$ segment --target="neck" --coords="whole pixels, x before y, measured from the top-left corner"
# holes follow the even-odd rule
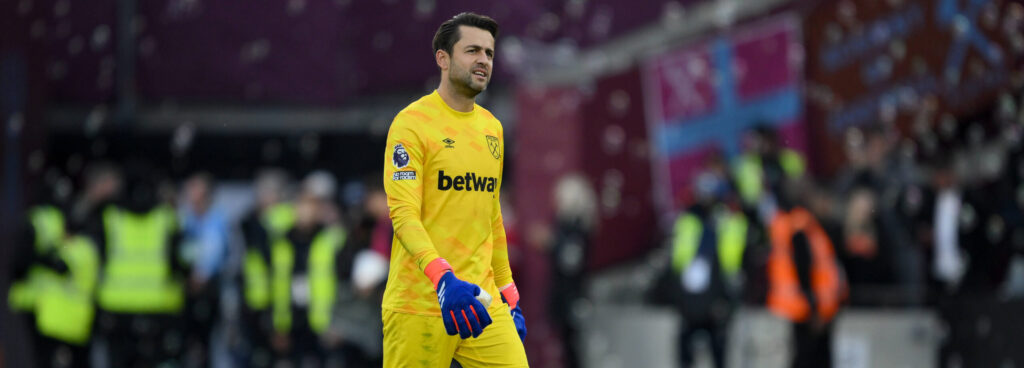
[[[442,99],[448,106],[457,111],[462,112],[470,112],[474,110],[475,96],[469,97],[459,92],[454,85],[453,86],[446,76],[442,76],[442,80],[437,90]]]

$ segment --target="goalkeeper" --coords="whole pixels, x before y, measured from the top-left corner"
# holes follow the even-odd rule
[[[434,57],[441,72],[441,83],[434,92],[417,100],[397,114],[389,130],[384,163],[384,183],[395,233],[391,254],[391,263],[383,303],[384,367],[448,367],[453,359],[465,367],[527,367],[523,341],[526,331],[517,290],[512,278],[499,200],[503,165],[503,130],[501,124],[489,111],[475,104],[475,97],[485,89],[492,73],[497,23],[491,18],[471,13],[462,13],[442,24],[433,38]]]

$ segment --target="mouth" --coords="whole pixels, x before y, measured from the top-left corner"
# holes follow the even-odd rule
[[[487,72],[481,69],[477,69],[472,72],[472,73],[475,77],[476,76],[486,79],[487,77]]]

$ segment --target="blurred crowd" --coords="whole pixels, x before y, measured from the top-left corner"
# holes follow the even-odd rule
[[[55,167],[41,167],[43,182],[20,225],[8,299],[10,307],[21,316],[32,331],[33,358],[37,367],[196,367],[219,366],[274,367],[369,367],[381,365],[380,305],[392,237],[386,199],[377,176],[340,185],[327,171],[312,171],[296,184],[285,170],[270,168],[259,171],[250,183],[219,183],[213,173],[197,172],[175,180],[165,175],[157,165],[134,159],[122,164],[99,161],[87,164],[79,177],[70,177]]]
[[[687,189],[689,205],[681,211],[667,240],[670,257],[666,271],[652,290],[658,302],[676,305],[682,317],[679,357],[683,366],[693,365],[692,340],[702,332],[707,334],[716,366],[723,366],[728,321],[739,304],[764,305],[775,315],[793,324],[794,367],[818,367],[831,365],[831,329],[841,306],[935,308],[948,327],[958,316],[943,312],[953,300],[1004,300],[1024,295],[1024,180],[1024,121],[1023,94],[1004,94],[991,110],[965,120],[931,113],[926,103],[911,127],[887,123],[849,128],[844,134],[847,163],[828,179],[808,174],[805,157],[781,143],[774,129],[766,125],[748,132],[743,153],[729,160],[721,155],[709,159]],[[944,367],[949,361],[951,338],[947,336],[938,353]]]
[[[650,303],[672,306],[680,315],[677,359],[684,368],[696,363],[695,340],[706,339],[715,366],[725,367],[729,325],[740,305],[763,307],[792,326],[792,367],[822,367],[832,365],[834,323],[844,308],[913,308],[935,311],[944,327],[937,355],[941,366],[957,366],[956,351],[964,349],[964,341],[982,341],[992,329],[978,335],[977,327],[957,303],[999,303],[1024,297],[1024,93],[1002,94],[990,108],[974,116],[958,118],[937,112],[933,103],[925,101],[912,122],[904,125],[883,118],[876,124],[852,127],[843,132],[846,163],[827,175],[812,175],[805,155],[789,146],[769,123],[746,132],[741,153],[731,158],[722,153],[711,155],[682,192],[684,207],[679,210],[664,238],[665,249],[651,254],[662,257],[663,270],[647,288]],[[583,366],[583,332],[590,298],[587,285],[594,275],[587,266],[600,202],[590,179],[575,172],[563,175],[553,186],[554,222],[539,235],[526,228],[528,241],[542,246],[548,260],[547,313],[551,329],[562,343],[561,360],[569,367]]]
[[[43,180],[20,223],[7,302],[31,326],[35,366],[168,367],[240,366],[255,367],[360,367],[381,365],[380,303],[391,250],[392,229],[379,175],[342,183],[327,171],[313,170],[296,182],[285,169],[260,169],[250,181],[219,181],[215,173],[196,172],[176,178],[168,177],[159,165],[133,158],[122,162],[94,161],[74,176],[46,163],[34,166]],[[706,335],[715,366],[724,366],[728,326],[739,305],[763,306],[792,325],[793,367],[829,366],[834,322],[845,306],[933,308],[951,325],[957,315],[943,312],[950,300],[1012,299],[1024,295],[1024,201],[1024,94],[1003,94],[990,110],[965,119],[939,114],[926,101],[912,124],[901,125],[889,120],[844,131],[846,163],[826,177],[810,175],[808,158],[788,145],[768,123],[747,132],[740,155],[712,154],[685,190],[684,204],[667,232],[664,271],[650,289],[653,302],[671,305],[681,314],[678,359],[684,367],[694,364],[693,340]],[[548,255],[547,311],[535,311],[563,341],[562,360],[570,367],[581,366],[579,305],[587,296],[589,246],[597,223],[598,201],[590,180],[582,174],[566,174],[553,186],[554,221],[542,236],[524,235]],[[511,206],[503,206],[514,266],[521,269],[519,232]],[[947,360],[951,342],[947,337],[939,356]]]

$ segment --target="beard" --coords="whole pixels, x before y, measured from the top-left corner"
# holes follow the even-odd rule
[[[489,79],[482,83],[475,82],[474,75],[467,70],[461,68],[452,61],[449,76],[449,80],[458,92],[468,97],[474,97],[486,89]]]

